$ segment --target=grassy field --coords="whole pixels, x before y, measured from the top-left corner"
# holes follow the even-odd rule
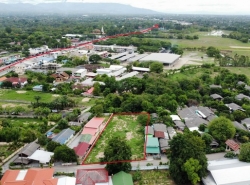
[[[35,101],[34,96],[40,96],[41,98],[41,100],[39,101],[45,102],[49,102],[55,98],[52,94],[40,92],[30,91],[21,91],[5,89],[0,89],[0,101],[1,99],[6,100],[15,100],[33,102]]]
[[[138,116],[134,116],[120,115],[118,116],[114,116],[113,118],[104,131],[94,147],[90,154],[85,162],[86,163],[91,163],[98,162],[100,161],[100,157],[103,157],[104,149],[107,144],[109,139],[113,136],[117,135],[126,137],[128,145],[132,148],[132,159],[142,159],[144,156],[144,134],[142,131],[142,126],[136,121],[137,117]]]
[[[7,145],[0,145],[0,163],[1,161],[2,160],[6,158],[10,155],[15,151],[15,149],[10,147]]]
[[[227,69],[233,73],[240,74],[245,74],[250,80],[250,67],[222,67],[226,69]]]
[[[173,44],[180,45],[178,46],[185,47],[202,47],[202,46],[206,47],[213,46],[222,50],[229,50],[233,51],[234,54],[237,53],[241,55],[246,55],[250,56],[250,48],[231,48],[232,46],[245,47],[250,47],[250,43],[243,43],[240,41],[234,39],[218,37],[214,36],[208,35],[208,32],[197,32],[189,35],[199,35],[199,39],[197,40],[177,39],[159,39],[161,40],[169,41]],[[157,39],[158,41],[158,38],[156,38]]]
[[[141,177],[142,177],[140,181],[138,181],[134,182],[134,185],[175,185],[174,181],[170,179],[169,175],[169,171],[165,170],[147,170],[143,171],[139,171],[140,174],[141,172]],[[139,172],[131,172],[132,175]]]
[[[44,122],[41,122],[43,121],[39,119],[27,118],[2,118],[5,119],[10,120],[10,122],[13,126],[17,126],[17,127],[22,125],[23,126],[25,127],[26,124],[28,128],[30,125],[37,125]],[[2,120],[1,118],[0,120]]]

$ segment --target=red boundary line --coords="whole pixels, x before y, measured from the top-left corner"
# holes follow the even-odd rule
[[[120,113],[112,114],[108,120],[104,128],[101,133],[92,145],[90,149],[89,150],[88,154],[84,157],[82,164],[83,165],[103,164],[101,165],[106,164],[116,163],[125,162],[134,162],[139,161],[146,160],[146,150],[147,136],[146,138],[145,136],[146,140],[144,143],[144,158],[135,160],[125,160],[109,162],[103,162],[87,163],[85,164],[85,162],[89,155],[92,151],[92,150],[96,143],[97,142],[104,131],[109,124],[111,120],[112,120],[114,116],[125,115],[137,115],[144,114],[148,115],[148,118],[146,126],[147,126],[146,129],[147,127],[146,134],[147,132],[146,136],[148,133],[148,127],[150,120],[150,114],[146,112],[143,112],[139,113]]]

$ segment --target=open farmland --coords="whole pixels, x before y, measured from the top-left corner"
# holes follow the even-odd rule
[[[127,140],[128,145],[132,148],[132,159],[136,160],[137,159],[143,159],[144,157],[144,130],[142,126],[137,122],[137,115],[115,115],[110,122],[96,143],[89,155],[84,163],[96,163],[100,162],[100,158],[103,157],[104,151],[105,146],[107,145],[108,141],[112,136],[116,136],[117,135],[125,137]]]

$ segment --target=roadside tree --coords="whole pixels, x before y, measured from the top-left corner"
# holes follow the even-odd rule
[[[250,162],[250,144],[249,142],[247,143],[241,144],[240,149],[239,160],[242,161],[246,162]]]
[[[108,141],[108,145],[106,147],[104,151],[104,158],[101,159],[101,162],[111,162],[107,164],[105,168],[106,168],[110,175],[117,173],[121,171],[128,172],[131,170],[131,163],[129,162],[115,162],[118,161],[127,161],[131,160],[132,154],[131,148],[130,147],[127,143],[125,138],[120,136],[114,136]]]

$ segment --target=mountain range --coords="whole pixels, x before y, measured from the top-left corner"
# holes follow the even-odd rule
[[[48,3],[32,4],[24,3],[10,4],[0,3],[0,12],[3,13],[7,13],[11,14],[15,13],[36,14],[82,14],[84,15],[89,14],[107,14],[126,15],[124,14],[131,15],[145,15],[160,14],[160,13],[152,10],[133,7],[129,5],[120,4],[116,3],[78,3],[63,2],[59,3]]]

